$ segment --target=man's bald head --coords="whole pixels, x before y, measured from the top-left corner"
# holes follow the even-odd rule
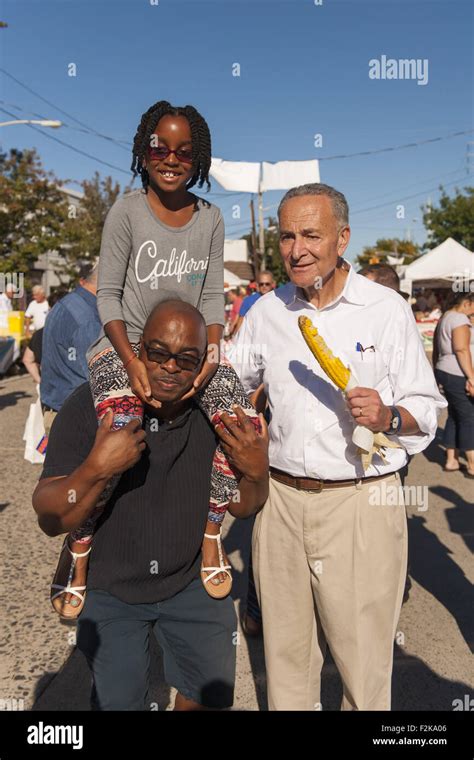
[[[159,302],[152,310],[145,324],[144,335],[150,331],[155,333],[161,323],[179,320],[194,324],[200,336],[202,346],[200,350],[204,350],[207,344],[207,330],[204,318],[197,308],[186,302],[177,298],[172,298]]]

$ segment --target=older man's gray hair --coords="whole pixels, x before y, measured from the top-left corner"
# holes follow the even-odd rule
[[[344,195],[331,186],[321,183],[310,183],[290,189],[283,197],[278,208],[278,216],[280,216],[281,210],[284,204],[292,198],[309,195],[318,196],[322,195],[330,198],[332,203],[333,212],[338,222],[340,228],[349,224],[349,209],[347,201]]]
[[[98,271],[98,261],[81,265],[79,272],[79,278],[94,286],[97,285]]]

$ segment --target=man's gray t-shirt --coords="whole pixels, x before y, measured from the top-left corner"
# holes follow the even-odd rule
[[[113,320],[123,320],[127,327],[127,334],[131,344],[138,341],[147,318],[154,306],[162,300],[177,295],[200,310],[207,324],[224,324],[223,256],[224,238],[224,223],[220,210],[214,205],[196,196],[196,208],[190,222],[180,227],[172,227],[161,222],[151,208],[144,190],[138,189],[119,198],[109,210],[104,224],[99,261],[97,303],[102,326]],[[88,348],[87,360],[112,345],[102,329],[99,338]]]

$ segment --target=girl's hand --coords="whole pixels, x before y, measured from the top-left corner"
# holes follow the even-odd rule
[[[136,396],[144,403],[155,408],[160,408],[162,405],[160,401],[154,399],[151,394],[151,390],[145,365],[137,356],[136,358],[132,360],[126,369],[130,384],[131,389]]]
[[[200,372],[193,382],[193,387],[183,396],[181,400],[184,400],[193,396],[209,382],[217,371],[219,365],[215,362],[211,362],[206,359]]]
[[[268,428],[263,414],[259,414],[262,432],[258,433],[254,425],[239,405],[233,406],[236,419],[224,412],[220,414],[220,420],[214,428],[221,441],[221,445],[230,463],[239,470],[242,475],[250,482],[259,482],[268,478],[269,463],[268,456],[268,447],[269,443]]]
[[[467,379],[465,386],[466,393],[470,396],[474,396],[474,379]]]

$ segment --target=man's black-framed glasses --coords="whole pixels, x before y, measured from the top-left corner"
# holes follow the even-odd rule
[[[198,357],[186,354],[177,354],[170,352],[163,348],[153,347],[144,342],[143,344],[147,355],[148,361],[160,364],[165,364],[171,357],[175,360],[178,367],[183,370],[188,371],[192,371],[198,368],[202,360],[203,355],[202,354]]]

